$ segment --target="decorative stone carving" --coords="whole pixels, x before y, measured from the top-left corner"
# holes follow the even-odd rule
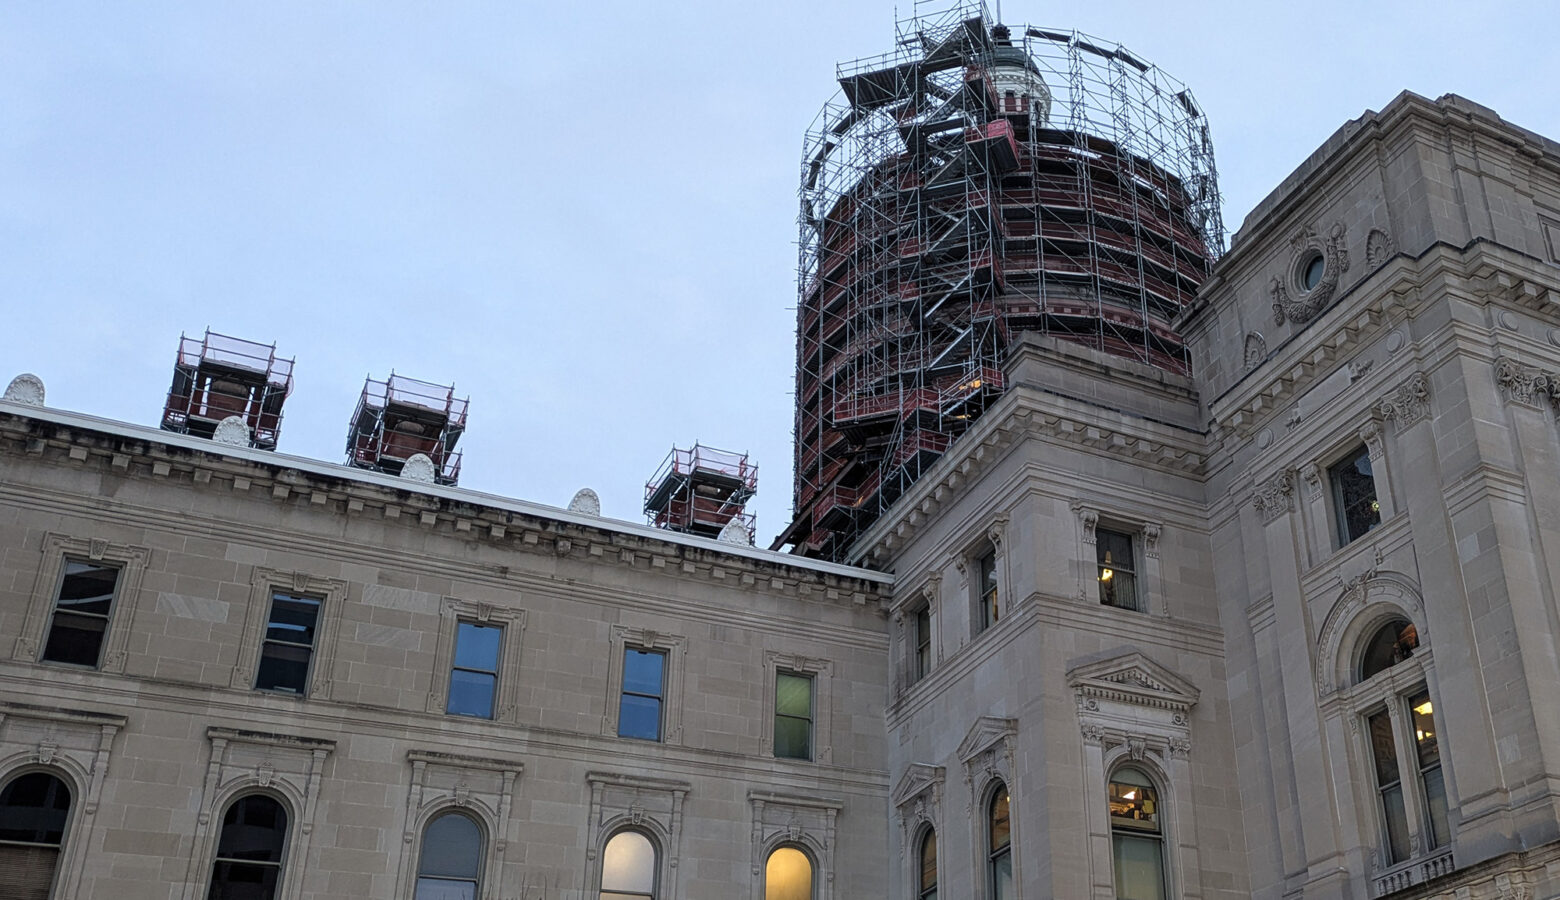
[[[1294,486],[1294,470],[1287,468],[1278,472],[1256,485],[1253,497],[1254,506],[1262,516],[1264,524],[1270,523],[1293,509],[1292,497]]]
[[[1267,347],[1264,337],[1258,332],[1251,332],[1246,335],[1243,356],[1245,369],[1253,369],[1260,365],[1267,357]]]
[[[1347,367],[1350,383],[1354,383],[1367,375],[1374,365],[1374,360],[1368,360],[1360,361],[1357,360],[1348,362]]]
[[[573,497],[567,507],[568,511],[591,516],[601,516],[601,508],[599,496],[595,491],[589,488],[581,488]]]
[[[1081,502],[1074,502],[1071,506],[1074,512],[1078,515],[1082,531],[1082,538],[1085,543],[1094,544],[1096,539],[1096,532],[1099,516],[1098,510],[1083,506]]]
[[[836,828],[837,819],[844,806],[843,800],[812,795],[806,796],[751,789],[748,796],[752,817],[750,869],[754,879],[761,877],[765,861],[775,848],[786,843],[803,846],[814,855],[821,873],[832,873],[835,869]],[[834,900],[833,880],[826,875],[819,878],[813,900]]]
[[[1369,457],[1373,460],[1379,460],[1384,452],[1384,442],[1381,428],[1375,421],[1369,421],[1362,426],[1359,432],[1359,436],[1366,446]]]
[[[1360,618],[1367,607],[1374,608],[1385,601],[1386,606],[1394,607],[1416,625],[1421,645],[1428,645],[1429,637],[1422,615],[1418,589],[1407,577],[1391,572],[1382,572],[1377,561],[1370,568],[1344,583],[1337,600],[1327,615],[1318,634],[1316,675],[1318,696],[1324,699],[1349,682],[1350,662],[1344,648],[1380,617]]]
[[[718,537],[719,542],[749,546],[753,543],[747,528],[739,519],[731,519],[722,529]]]
[[[1554,405],[1560,397],[1560,376],[1532,367],[1524,365],[1509,357],[1501,356],[1494,362],[1494,376],[1497,387],[1508,402],[1517,402],[1537,406],[1540,399]]]
[[[1375,410],[1381,417],[1390,421],[1395,421],[1400,430],[1427,416],[1429,409],[1429,401],[1428,380],[1424,373],[1417,371],[1376,404]]]
[[[1321,496],[1322,488],[1322,475],[1320,465],[1314,462],[1305,465],[1299,472],[1307,490],[1308,497],[1313,500]]]
[[[30,373],[24,373],[17,376],[10,382],[1,399],[23,405],[41,407],[45,405],[45,385],[39,377]]]
[[[1387,262],[1396,252],[1395,242],[1383,229],[1372,229],[1367,236],[1366,251],[1366,265],[1373,270]]]
[[[437,470],[429,456],[419,453],[413,455],[406,460],[400,473],[401,477],[411,481],[426,483],[435,483]]]
[[[1308,225],[1291,239],[1292,253],[1290,270],[1297,266],[1314,251],[1322,255],[1324,262],[1323,274],[1315,287],[1295,299],[1291,299],[1286,281],[1278,277],[1273,278],[1270,287],[1273,303],[1275,325],[1284,325],[1286,320],[1298,325],[1313,319],[1335,296],[1342,274],[1350,266],[1349,253],[1346,248],[1346,232],[1343,223],[1335,223],[1325,239]]]
[[[1162,532],[1162,526],[1157,523],[1149,523],[1144,525],[1142,531],[1145,554],[1149,559],[1159,559],[1159,542]]]
[[[229,445],[247,447],[251,445],[251,437],[249,429],[245,421],[242,417],[236,415],[225,418],[219,422],[214,431],[212,437],[213,442]]]
[[[898,811],[901,830],[901,855],[923,823],[929,824],[934,828],[940,828],[942,819],[942,801],[946,774],[944,767],[912,762],[907,768],[894,788],[891,796],[894,806]]]

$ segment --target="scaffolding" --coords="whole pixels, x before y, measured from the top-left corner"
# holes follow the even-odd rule
[[[1122,47],[1075,32],[1000,25],[980,0],[917,2],[910,17],[899,20],[894,51],[838,65],[839,92],[826,104],[805,137],[800,189],[794,520],[774,545],[836,560],[1004,390],[1002,361],[1018,332],[1041,332],[1178,373],[1188,372],[1188,353],[1170,323],[1192,299],[1223,247],[1220,201],[1207,121],[1184,86]]]
[[[646,485],[644,510],[650,525],[675,531],[717,538],[734,521],[745,530],[749,544],[754,539],[755,517],[744,508],[757,491],[757,468],[749,462],[747,454],[720,450],[696,443],[687,450],[674,447]]]
[[[170,390],[166,396],[161,429],[210,439],[223,419],[238,416],[248,429],[251,447],[274,451],[278,442],[284,401],[291,392],[293,360],[277,358],[276,347],[215,333],[208,328],[201,337],[189,337],[181,333]]]
[[[347,463],[352,466],[392,474],[400,474],[407,461],[416,454],[426,455],[433,463],[435,483],[455,486],[459,478],[461,454],[455,447],[466,426],[469,399],[456,398],[453,385],[439,385],[391,373],[386,380],[367,378],[347,436]]]

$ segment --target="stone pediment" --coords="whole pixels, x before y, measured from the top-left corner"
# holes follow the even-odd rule
[[[1197,703],[1200,693],[1192,683],[1137,651],[1128,651],[1117,655],[1076,666],[1067,672],[1067,683],[1081,699],[1107,700],[1134,705],[1185,712]]]
[[[945,771],[943,767],[917,763],[912,763],[898,781],[892,792],[892,801],[895,806],[901,806],[933,789],[939,789],[945,780]]]
[[[1016,734],[1016,719],[983,716],[977,720],[958,747],[957,754],[961,761],[968,762],[980,754]]]

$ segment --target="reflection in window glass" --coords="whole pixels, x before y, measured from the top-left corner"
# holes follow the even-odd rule
[[[1162,900],[1165,896],[1163,845],[1158,794],[1153,782],[1146,774],[1136,768],[1127,767],[1116,770],[1108,786],[1108,799],[1116,893],[1118,900]]]
[[[483,855],[481,831],[475,822],[464,815],[451,812],[436,817],[425,829],[419,860],[415,900],[477,900]]]
[[[1417,628],[1405,619],[1395,618],[1379,628],[1367,644],[1361,660],[1359,679],[1362,681],[1410,657],[1418,647]]]
[[[793,847],[780,847],[771,853],[766,863],[765,878],[765,900],[813,900],[813,872],[811,862],[805,853]]]
[[[655,741],[661,740],[662,707],[664,695],[665,653],[625,648],[622,692],[620,702],[618,729],[619,736]]]
[[[69,817],[71,794],[65,783],[55,776],[42,772],[30,772],[17,777],[0,789],[0,885],[9,889],[12,896],[23,898],[48,898],[51,889]]]
[[[482,625],[470,622],[458,622],[446,712],[451,714],[485,718],[493,717],[503,627]]]
[[[1329,468],[1328,473],[1332,489],[1340,548],[1362,536],[1380,524],[1380,510],[1371,462],[1366,448],[1362,446],[1344,460]]]
[[[812,677],[781,672],[776,675],[776,699],[774,731],[774,753],[776,757],[806,760],[811,760],[813,714]]]
[[[975,562],[979,576],[980,606],[980,630],[984,630],[999,621],[1001,615],[1000,600],[996,572],[996,557],[994,551],[982,556]]]
[[[924,677],[929,673],[931,661],[931,626],[930,611],[928,607],[922,607],[915,615],[915,635],[916,643],[914,673],[917,680]]]
[[[1427,692],[1422,691],[1408,700],[1412,718],[1419,774],[1431,831],[1430,847],[1444,846],[1450,838],[1447,817],[1447,800],[1432,704]]]
[[[218,843],[208,900],[271,900],[277,896],[288,830],[288,816],[281,804],[270,796],[254,794],[238,798],[226,810]]]
[[[602,888],[599,900],[654,900],[657,864],[654,846],[645,835],[635,831],[622,831],[614,835],[608,843],[603,857]]]
[[[256,689],[297,694],[306,694],[310,666],[321,603],[320,599],[275,592],[273,596],[256,679]]]
[[[1380,807],[1387,836],[1391,864],[1407,859],[1411,851],[1405,806],[1394,737],[1389,714],[1384,710],[1369,717],[1367,721]]]
[[[42,655],[44,661],[96,667],[99,663],[119,573],[116,566],[66,560],[60,587]]]
[[[988,860],[990,895],[993,900],[1009,900],[1014,896],[1013,889],[1010,808],[1010,797],[1006,787],[999,785],[991,800],[988,810]]]
[[[1098,528],[1096,532],[1096,544],[1098,571],[1097,576],[1101,604],[1131,610],[1139,610],[1136,587],[1135,564],[1132,535]]]

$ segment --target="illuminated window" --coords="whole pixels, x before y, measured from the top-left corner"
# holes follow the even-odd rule
[[[0,789],[0,885],[9,891],[5,896],[47,898],[50,894],[66,832],[72,798],[69,789],[62,780],[48,773],[34,771],[17,776]]]
[[[420,851],[414,900],[476,900],[480,891],[480,873],[483,860],[483,842],[481,830],[475,821],[460,813],[448,812],[433,819],[425,829]]]
[[[994,550],[979,557],[975,562],[976,570],[978,574],[979,610],[978,631],[983,631],[993,625],[1000,619],[1001,610],[996,568],[996,555]]]
[[[1098,527],[1096,531],[1097,579],[1101,604],[1129,610],[1139,610],[1133,535]]]
[[[1422,690],[1407,700],[1413,732],[1415,755],[1426,814],[1430,825],[1430,846],[1436,848],[1449,842],[1448,805],[1432,703],[1428,693]]]
[[[1380,510],[1370,457],[1366,448],[1361,446],[1344,459],[1327,469],[1332,492],[1338,542],[1341,547],[1359,538],[1381,524]]]
[[[99,665],[120,571],[117,566],[66,559],[42,656],[44,661],[94,667]]]
[[[1005,785],[999,784],[993,793],[987,808],[987,835],[989,900],[1010,900],[1014,897],[1010,810],[1010,795]]]
[[[1162,900],[1166,895],[1163,834],[1158,793],[1152,780],[1141,770],[1131,767],[1117,769],[1109,781],[1108,797],[1116,894],[1117,900]]]
[[[256,679],[256,689],[301,695],[306,693],[321,604],[320,598],[294,595],[278,591],[273,593]]]
[[[625,653],[618,722],[618,736],[654,741],[661,740],[662,708],[664,696],[666,653],[630,648],[626,648]]]
[[[813,681],[812,677],[782,671],[776,674],[776,692],[774,726],[774,753],[775,757],[805,760],[812,760],[813,700]]]
[[[260,794],[251,794],[239,798],[229,805],[224,815],[207,900],[270,900],[278,896],[288,829],[288,813],[276,799]]]
[[[936,900],[938,893],[937,841],[935,831],[928,828],[922,838],[920,846],[918,876],[918,900]]]
[[[616,833],[608,842],[604,851],[600,900],[654,900],[657,881],[657,851],[647,836],[637,831],[626,830]]]
[[[811,859],[797,847],[783,846],[776,849],[769,855],[765,868],[764,895],[765,900],[813,900],[814,874]]]

